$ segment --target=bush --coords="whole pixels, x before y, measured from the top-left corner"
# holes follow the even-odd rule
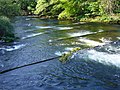
[[[12,1],[15,1],[13,0],[0,0],[0,15],[9,16],[7,17],[19,15],[20,13],[20,9],[17,3]]]
[[[0,40],[7,42],[11,42],[15,40],[15,37],[13,32],[14,32],[13,26],[11,24],[9,18],[8,18],[4,16],[0,16]]]
[[[24,15],[33,14],[35,10],[36,4],[37,4],[36,0],[18,0],[17,3],[18,4],[21,11],[21,14]]]

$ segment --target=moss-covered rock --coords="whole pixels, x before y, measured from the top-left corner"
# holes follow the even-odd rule
[[[72,58],[73,53],[74,53],[80,50],[80,47],[75,47],[77,48],[74,48],[70,51],[66,53],[65,53],[60,57],[59,61],[63,63],[68,62],[66,61],[70,60],[71,56]]]

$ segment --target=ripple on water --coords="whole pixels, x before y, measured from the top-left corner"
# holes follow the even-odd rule
[[[31,34],[21,38],[21,39],[25,39],[33,37],[38,36],[42,34],[45,34],[43,33],[34,33],[36,34]]]
[[[79,38],[79,42],[80,40],[84,45],[93,46],[100,46],[105,45],[105,43],[101,43],[97,41],[91,40],[87,38]]]
[[[120,56],[120,43],[118,46],[115,42],[116,46],[108,46],[110,45],[102,46],[98,47],[97,49],[95,48],[87,50],[81,50],[72,57],[69,61],[64,64],[61,64],[58,60],[47,62],[32,66],[28,67],[21,68],[21,69],[9,72],[5,74],[0,75],[0,89],[3,90],[52,90],[120,90],[120,69],[112,67],[112,65],[119,67],[120,67],[120,60],[119,62]],[[104,38],[101,39],[103,43],[101,43],[97,41],[90,40],[89,38],[78,38],[81,43],[82,41],[84,45],[88,45],[92,46],[103,45],[107,42]],[[67,27],[65,26],[66,27],[48,26],[37,26],[35,25],[36,28],[41,29],[47,29],[51,28],[55,30],[66,30],[75,28],[77,27]],[[19,49],[26,46],[25,44],[16,45],[4,47],[5,48],[0,48],[0,50],[11,51]],[[55,53],[56,55],[60,55],[67,52],[72,49],[69,43],[63,43],[60,45],[66,46],[66,44],[70,46],[70,48],[65,48],[62,52],[56,51]],[[79,36],[89,34],[91,34],[89,31],[87,32],[70,33],[71,36]],[[24,39],[37,36],[43,34],[43,33],[34,33],[22,38],[23,39]],[[49,50],[50,49],[54,49],[55,46],[51,47],[47,49]],[[17,75],[12,75],[16,73],[14,72],[18,72]],[[99,30],[98,33],[103,31],[104,30]],[[43,51],[40,53],[46,53],[46,49],[45,52]],[[78,29],[80,29],[85,30],[82,27]],[[1,63],[0,67],[4,67]],[[44,64],[45,66],[43,67],[40,66]],[[23,27],[23,22],[21,22],[22,26]],[[31,26],[29,23],[27,26]],[[53,40],[49,40],[50,43]],[[74,46],[74,42],[70,41],[72,42]],[[93,34],[96,33],[98,32],[94,32]],[[48,58],[46,55],[44,56]],[[84,25],[87,26],[87,25],[88,24]],[[35,43],[34,40],[33,43]],[[48,53],[53,53],[51,52],[50,52]],[[33,53],[29,54],[32,55],[32,54]],[[16,61],[17,60],[13,59],[14,60]],[[50,64],[52,62],[51,66]],[[42,50],[44,49],[43,47]]]
[[[57,27],[54,29],[61,30],[66,30],[73,29],[73,27]]]
[[[93,32],[88,31],[84,31],[80,30],[82,31],[75,33],[68,33],[69,36],[73,37],[85,35],[95,33]]]
[[[22,44],[18,45],[8,46],[1,48],[0,49],[0,50],[11,51],[17,50],[21,48],[26,46],[26,44]]]
[[[39,29],[44,29],[53,28],[53,26],[34,26]]]

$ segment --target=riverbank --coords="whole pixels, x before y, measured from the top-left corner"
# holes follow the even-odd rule
[[[105,23],[116,24],[120,24],[120,15],[106,15],[104,16],[99,16],[92,18],[81,18],[80,21],[83,22],[94,22]]]
[[[60,18],[62,19],[58,19],[58,16],[40,16],[36,15],[27,16],[30,18],[34,18],[47,19],[53,19],[64,20],[68,20],[77,21],[90,23],[88,22],[92,22],[96,23],[94,22],[98,23],[102,23],[115,24],[120,24],[120,15],[107,15],[101,16],[97,16],[93,18],[88,17],[87,19],[87,17],[83,18],[72,17],[68,19],[62,18],[64,19]]]

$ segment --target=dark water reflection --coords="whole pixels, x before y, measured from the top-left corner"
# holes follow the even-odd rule
[[[20,17],[15,17],[13,25],[14,25],[16,34],[20,37],[20,40],[13,43],[7,44],[8,45],[2,44],[0,46],[0,71],[23,65],[29,63],[31,63],[56,56],[68,51],[75,47],[79,47],[82,49],[78,52],[73,54],[72,58],[67,62],[63,64],[57,59],[23,68],[2,74],[0,74],[0,90],[119,90],[120,88],[120,31],[120,26],[118,25],[109,24],[91,23],[76,22],[68,21],[49,20],[43,19],[34,18]]]

